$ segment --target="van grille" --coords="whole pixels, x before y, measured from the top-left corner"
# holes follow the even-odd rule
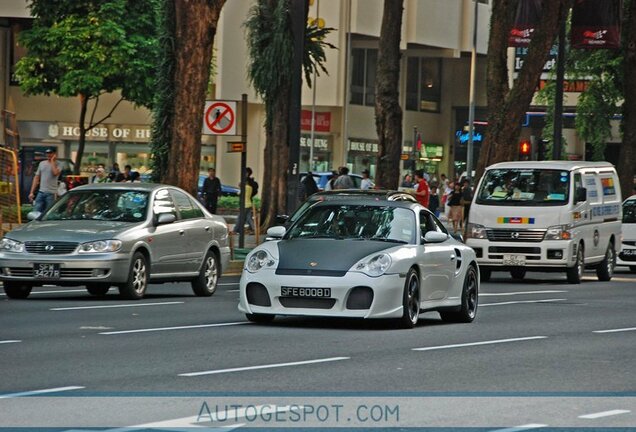
[[[546,230],[535,230],[521,229],[517,230],[513,229],[487,229],[488,241],[509,242],[539,242],[543,241]]]

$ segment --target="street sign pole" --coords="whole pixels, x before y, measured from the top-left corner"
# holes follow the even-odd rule
[[[244,248],[245,242],[244,228],[245,222],[245,211],[246,213],[245,204],[246,182],[246,164],[247,166],[246,158],[247,136],[247,94],[242,94],[241,103],[241,139],[244,144],[243,152],[241,152],[240,169],[240,188],[239,211],[239,221],[244,224],[239,229],[239,248]]]

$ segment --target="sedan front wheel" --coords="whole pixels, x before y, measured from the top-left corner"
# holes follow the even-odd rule
[[[121,296],[127,299],[136,300],[143,298],[144,295],[147,288],[148,280],[148,269],[146,257],[140,252],[136,252],[133,256],[127,282],[119,286],[119,291]]]

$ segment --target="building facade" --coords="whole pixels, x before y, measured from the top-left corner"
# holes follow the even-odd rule
[[[478,6],[476,91],[477,121],[485,110],[485,61],[491,7],[488,0],[405,0],[402,30],[400,100],[404,113],[403,129],[403,154],[410,159],[403,163],[403,169],[424,168],[430,175],[461,173],[465,162],[469,96],[470,54],[472,43],[475,2]],[[302,106],[300,170],[328,171],[346,164],[354,174],[368,168],[373,178],[377,163],[377,139],[374,116],[375,71],[383,5],[383,0],[312,0],[308,16],[326,26],[336,28],[327,38],[338,49],[326,49],[328,74],[317,76],[314,89],[303,86]],[[58,146],[61,157],[73,158],[77,147],[79,101],[75,98],[62,98],[55,96],[25,96],[13,78],[14,64],[25,54],[17,36],[31,21],[25,0],[0,3],[0,68],[3,78],[0,87],[0,107],[16,113],[23,147],[27,153],[41,151],[45,147]],[[215,41],[217,72],[212,100],[239,101],[242,94],[248,94],[247,155],[248,164],[260,177],[265,142],[264,125],[265,109],[249,85],[247,74],[247,51],[243,24],[254,1],[228,1],[223,8]],[[123,102],[102,125],[90,132],[82,165],[82,172],[90,173],[100,164],[129,164],[142,173],[149,169],[149,149],[151,114],[146,110]],[[201,172],[215,166],[224,184],[237,184],[239,180],[240,154],[228,152],[228,143],[238,139],[232,136],[202,135]],[[116,93],[102,96],[95,117],[105,116],[120,97]],[[479,130],[475,136],[476,156],[479,152]]]

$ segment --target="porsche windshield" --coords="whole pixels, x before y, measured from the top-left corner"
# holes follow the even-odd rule
[[[41,218],[46,221],[63,220],[95,220],[129,222],[139,222],[146,219],[148,193],[141,191],[111,190],[87,190],[83,191],[72,191],[66,194]]]
[[[538,206],[556,206],[568,204],[570,177],[569,171],[541,169],[492,169],[486,172],[485,177],[477,194],[476,203],[485,205]]]
[[[320,205],[312,207],[303,214],[290,229],[285,237],[286,239],[303,238],[324,238],[374,240],[401,243],[411,243],[415,241],[416,228],[415,223],[415,215],[411,210],[387,206],[377,206],[338,204],[334,203],[333,205]]]

